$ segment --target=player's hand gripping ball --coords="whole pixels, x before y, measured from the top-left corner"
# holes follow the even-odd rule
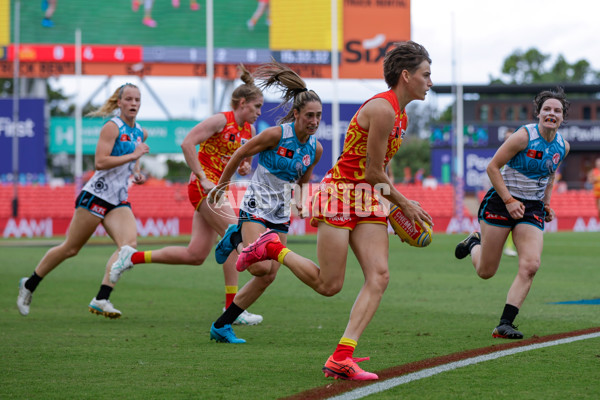
[[[427,247],[432,241],[433,232],[430,225],[425,222],[423,227],[416,220],[414,229],[411,222],[398,206],[394,205],[391,209],[388,218],[392,227],[397,235],[405,242],[414,247]]]

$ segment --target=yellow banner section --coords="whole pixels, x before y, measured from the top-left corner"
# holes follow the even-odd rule
[[[271,25],[270,29],[269,46],[270,50],[331,50],[331,2],[327,0],[304,0],[300,1],[280,0],[270,0]],[[338,18],[338,35],[339,41],[338,50],[342,49],[343,28],[342,11],[342,0],[337,0]]]
[[[10,0],[0,0],[0,46],[5,46],[10,44],[10,26],[11,28],[10,19]],[[0,53],[0,59],[2,56]]]

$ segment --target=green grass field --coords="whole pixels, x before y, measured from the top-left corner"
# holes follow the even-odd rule
[[[212,257],[201,267],[145,265],[126,273],[110,298],[124,316],[117,321],[89,314],[87,305],[98,289],[106,260],[113,248],[102,244],[85,247],[78,256],[65,262],[43,281],[34,295],[30,315],[22,318],[15,307],[18,278],[29,275],[48,247],[42,243],[26,247],[0,241],[1,262],[0,273],[0,398],[5,399],[275,399],[336,382],[324,378],[321,368],[342,335],[350,308],[363,280],[354,256],[350,256],[344,290],[330,299],[314,293],[283,267],[277,280],[250,310],[264,315],[264,322],[256,327],[235,327],[237,334],[249,342],[241,345],[218,344],[209,340],[209,326],[220,315],[224,297],[222,272]],[[372,357],[363,367],[373,372],[402,364],[506,342],[491,338],[517,267],[516,258],[504,258],[497,276],[487,281],[477,278],[468,260],[454,260],[453,251],[460,235],[436,235],[430,248],[414,249],[393,238],[390,253],[391,281],[378,312],[360,340],[355,355]],[[451,371],[404,385],[369,398],[378,399],[529,399],[600,398],[597,380],[600,367],[600,340],[596,338],[527,352]],[[549,302],[599,298],[598,233],[555,233],[546,235],[542,266],[516,323],[528,338],[600,326],[599,305],[554,305]],[[302,254],[315,259],[314,237],[290,239],[290,247]],[[161,247],[155,242],[141,241],[141,250]],[[241,284],[249,278],[244,272]]]
[[[144,15],[143,4],[137,12],[132,11],[131,0],[107,0],[101,1],[59,0],[52,19],[56,26],[52,28],[41,27],[43,13],[40,6],[41,1],[21,1],[21,43],[75,43],[75,29],[80,28],[82,32],[82,42],[86,44],[113,44],[155,46],[181,46],[206,48],[206,10],[204,1],[198,1],[202,9],[193,12],[189,8],[189,0],[181,0],[179,9],[173,8],[169,0],[154,1],[152,16],[158,23],[157,28],[150,28],[141,24]],[[256,8],[256,1],[244,0],[214,0],[214,38],[216,47],[249,48],[268,49],[268,27],[263,16],[253,31],[249,32],[245,24]]]

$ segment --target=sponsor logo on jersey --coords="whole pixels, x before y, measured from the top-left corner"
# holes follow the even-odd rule
[[[543,156],[543,152],[541,151],[537,151],[533,149],[529,149],[526,154],[527,156],[527,157],[539,160],[541,160]]]
[[[97,204],[93,204],[89,210],[100,215],[104,216],[106,212],[106,208],[101,206]]]
[[[281,146],[280,146],[277,151],[277,154],[283,157],[290,158],[290,159],[293,158],[294,154],[294,151]]]
[[[130,137],[126,133],[122,133],[120,136],[119,141],[124,142],[130,141]]]
[[[488,212],[486,212],[486,218],[484,219],[496,220],[500,220],[507,221],[508,219],[507,217],[500,215]]]
[[[328,219],[332,222],[337,222],[344,223],[351,220],[351,218],[342,214],[337,214],[334,216]]]

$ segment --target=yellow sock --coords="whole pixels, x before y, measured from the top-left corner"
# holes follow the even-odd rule
[[[225,308],[229,307],[233,301],[238,291],[238,286],[230,286],[226,285],[225,288],[226,299]]]
[[[145,251],[144,254],[144,263],[149,263],[153,262],[151,260],[152,256],[151,255],[152,251]]]
[[[277,257],[277,261],[281,264],[283,264],[283,261],[285,257],[291,250],[287,248],[283,248],[280,252]]]
[[[348,338],[342,337],[338,344],[340,344],[353,347],[354,349],[357,345],[357,341]]]

